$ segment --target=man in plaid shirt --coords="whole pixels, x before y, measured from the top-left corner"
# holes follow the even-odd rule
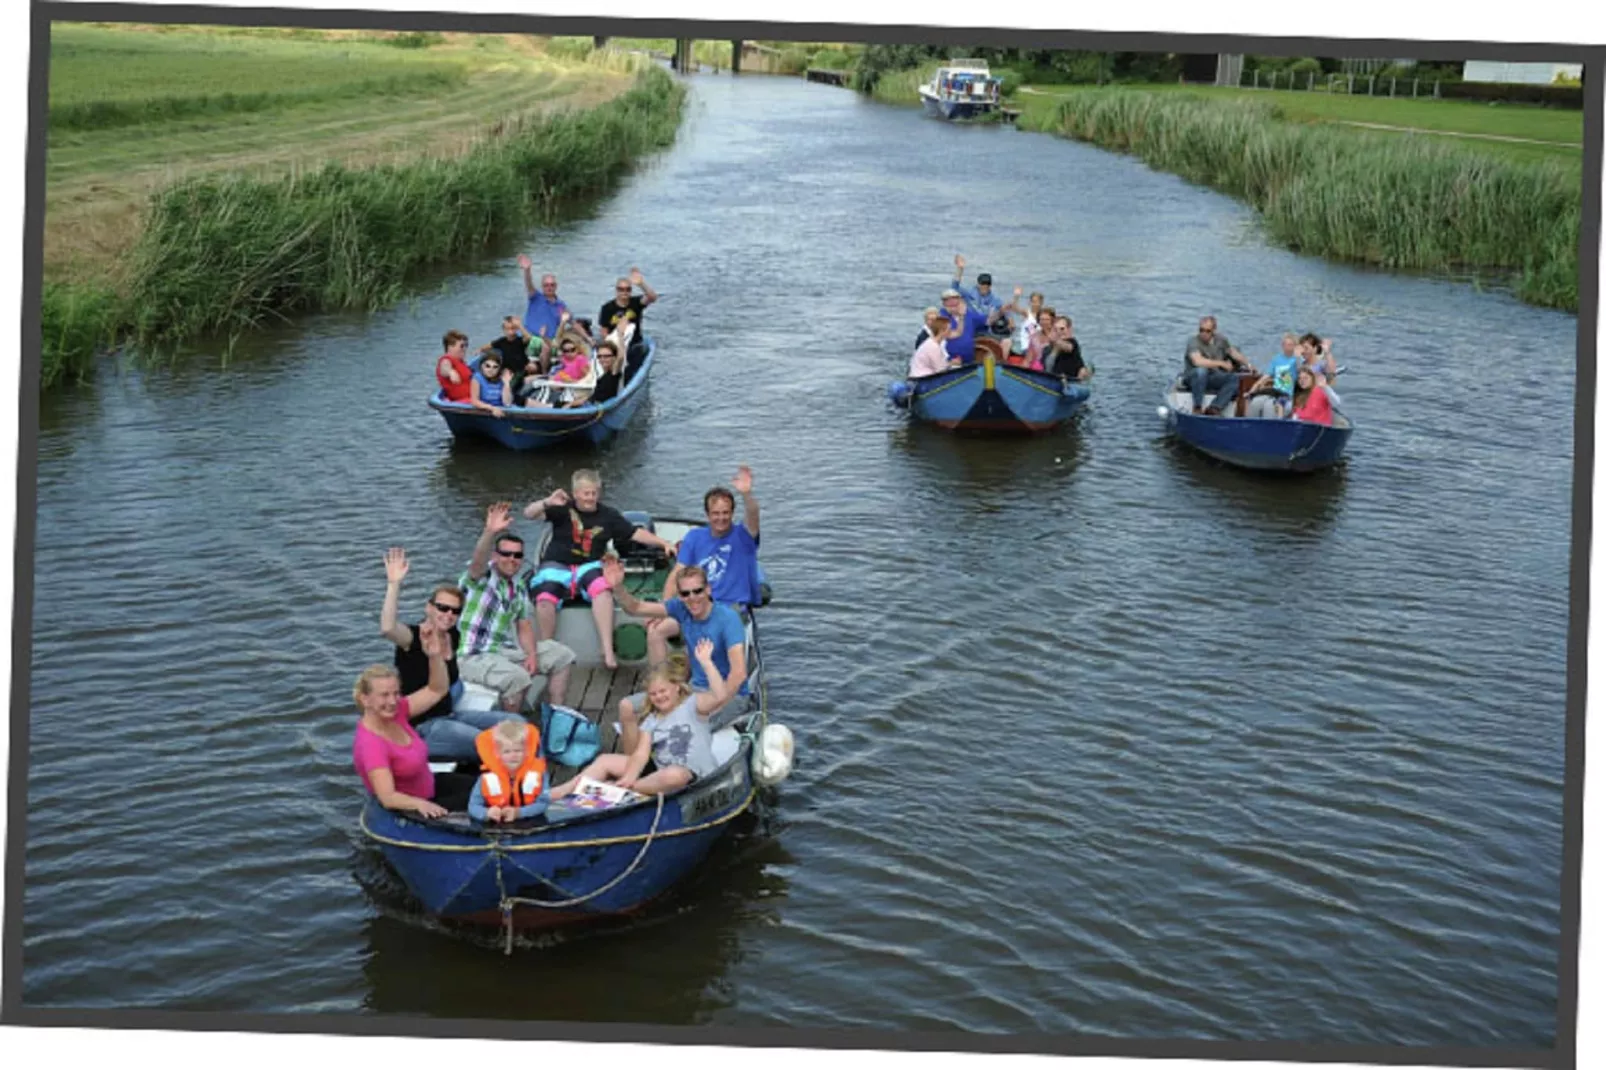
[[[461,639],[457,655],[461,679],[498,691],[504,711],[517,712],[539,700],[543,685],[549,687],[549,699],[553,705],[564,705],[570,668],[577,657],[572,649],[554,640],[536,641],[533,625],[534,611],[524,584],[517,579],[523,567],[524,545],[521,537],[509,530],[512,523],[511,503],[499,502],[488,507],[485,525],[466,571],[458,582],[466,596],[459,626]]]

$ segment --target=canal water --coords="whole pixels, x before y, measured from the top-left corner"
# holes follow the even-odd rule
[[[39,451],[23,1000],[35,1006],[178,1008],[1327,1042],[1539,1046],[1555,1041],[1576,319],[1461,282],[1355,270],[1274,248],[1247,207],[1116,154],[1010,128],[960,129],[801,79],[697,77],[679,142],[579,216],[423,282],[393,310],[306,320],[161,371],[121,370],[44,400]],[[697,880],[638,920],[519,948],[511,958],[414,917],[356,833],[360,786],[350,764],[352,679],[389,651],[377,632],[386,545],[404,544],[415,564],[403,601],[415,613],[428,580],[457,574],[492,500],[530,501],[594,462],[615,505],[695,515],[704,490],[751,464],[775,603],[761,614],[774,717],[795,729],[800,758],[773,808],[723,843]],[[424,401],[441,332],[457,326],[478,346],[524,303],[516,253],[558,273],[561,295],[590,314],[633,263],[662,295],[646,318],[662,349],[649,400],[628,435],[598,454],[522,455],[456,443]],[[1073,428],[1031,441],[966,441],[908,426],[883,401],[956,254],[1070,312],[1097,373],[1092,403]],[[1334,337],[1357,430],[1345,468],[1301,479],[1253,478],[1180,451],[1161,434],[1158,397],[1201,313],[1261,362],[1288,328]]]

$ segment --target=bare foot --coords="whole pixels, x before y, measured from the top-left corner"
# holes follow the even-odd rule
[[[604,664],[607,669],[612,670],[619,668],[617,658],[613,652],[609,651],[604,653],[603,658]]]

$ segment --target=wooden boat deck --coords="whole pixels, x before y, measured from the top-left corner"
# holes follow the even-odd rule
[[[601,665],[577,665],[572,669],[567,692],[568,706],[582,712],[601,728],[601,746],[604,753],[613,752],[616,736],[615,727],[619,701],[639,691],[649,669],[645,662],[621,664],[619,670],[609,670]]]

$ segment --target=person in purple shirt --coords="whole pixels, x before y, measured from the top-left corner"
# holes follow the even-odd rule
[[[523,324],[526,331],[549,342],[556,338],[560,327],[571,318],[566,304],[558,298],[556,277],[550,273],[543,274],[539,290],[535,284],[532,273],[533,263],[527,255],[521,254],[518,259],[528,298],[528,302]]]
[[[947,341],[947,349],[950,357],[959,359],[962,364],[975,363],[975,342],[978,331],[986,329],[989,321],[988,316],[968,306],[960,293],[953,289],[947,289],[942,294],[944,312],[950,324],[950,332]]]

